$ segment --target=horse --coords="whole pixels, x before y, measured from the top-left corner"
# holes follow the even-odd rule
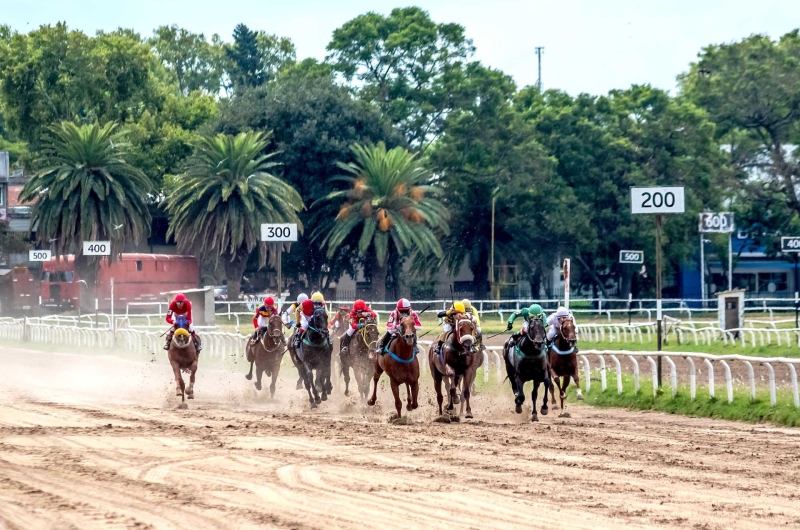
[[[328,395],[332,393],[331,372],[331,364],[332,344],[329,336],[328,323],[328,316],[325,307],[317,307],[312,316],[308,320],[308,329],[302,339],[300,348],[294,351],[298,362],[297,367],[309,396],[309,402],[312,408],[316,408],[321,401],[326,401]],[[316,382],[313,376],[316,370]]]
[[[466,403],[466,418],[473,418],[469,401],[472,387],[478,367],[482,364],[482,357],[477,354],[475,337],[476,329],[473,321],[461,313],[454,313],[453,318],[455,323],[452,332],[447,336],[442,348],[441,355],[437,350],[437,346],[432,343],[429,353],[429,363],[434,382],[439,410],[439,414],[442,415],[443,394],[441,388],[444,378],[452,378],[452,384],[448,384],[449,401],[446,410],[453,411],[456,398],[456,393],[463,381],[462,395],[463,399],[461,405],[462,411]],[[453,369],[453,375],[447,375],[447,366]]]
[[[350,319],[349,315],[350,311],[350,306],[341,306],[337,308],[332,325],[332,330],[337,337],[341,338],[341,335],[345,329],[346,331]]]
[[[566,397],[566,391],[570,382],[570,377],[574,379],[577,389],[577,400],[583,400],[580,385],[580,379],[577,355],[579,350],[576,346],[577,338],[575,323],[571,318],[565,318],[561,324],[559,332],[550,346],[548,353],[548,362],[550,369],[551,382],[550,386],[553,409],[556,404],[554,386],[558,386],[560,393],[560,406],[563,411]]]
[[[504,357],[507,375],[515,396],[516,414],[522,413],[522,405],[525,399],[524,388],[524,382],[533,381],[531,422],[539,422],[536,406],[539,384],[544,383],[544,397],[541,409],[542,416],[549,413],[547,392],[551,385],[549,369],[545,344],[546,335],[544,323],[542,318],[536,318],[530,321],[526,333],[513,345],[511,338],[504,344]]]
[[[176,320],[174,334],[168,352],[168,358],[173,370],[176,383],[176,395],[181,396],[182,400],[181,407],[186,408],[185,399],[194,399],[193,387],[195,380],[195,376],[198,366],[198,355],[191,335],[188,329],[189,325],[187,319],[183,316],[179,316]],[[189,386],[186,387],[181,375],[181,371],[186,372],[190,374]]]
[[[418,408],[418,397],[420,370],[417,355],[415,319],[412,315],[401,318],[398,326],[402,335],[393,339],[387,346],[384,354],[375,356],[373,360],[373,381],[374,385],[372,395],[367,404],[373,407],[377,399],[377,388],[380,377],[385,371],[388,376],[394,397],[397,419],[401,417],[402,404],[399,394],[399,386],[405,383],[407,392],[407,410],[410,411]]]
[[[353,370],[360,395],[365,399],[369,391],[369,379],[373,374],[373,364],[370,353],[378,343],[380,335],[377,324],[373,318],[360,320],[358,329],[346,352],[342,352],[340,343],[340,371],[344,378],[345,384],[345,396],[349,396],[350,368]]]
[[[260,330],[254,341],[248,341],[246,348],[246,357],[250,365],[250,371],[244,376],[248,380],[252,380],[253,370],[254,363],[256,368],[256,376],[255,389],[262,390],[261,380],[264,372],[271,378],[270,391],[270,397],[274,398],[276,383],[280,370],[281,361],[286,350],[285,338],[283,334],[283,323],[279,315],[273,314],[268,320],[266,329]]]

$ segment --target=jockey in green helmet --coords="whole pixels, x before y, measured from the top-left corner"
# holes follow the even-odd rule
[[[507,323],[507,331],[512,330],[515,320],[519,317],[523,317],[524,320],[521,331],[512,334],[510,339],[512,346],[524,334],[526,333],[531,320],[538,319],[546,320],[542,307],[538,304],[531,304],[528,308],[524,308],[513,313],[510,316]]]

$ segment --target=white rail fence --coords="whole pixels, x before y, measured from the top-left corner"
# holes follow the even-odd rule
[[[616,375],[616,391],[623,393],[623,361],[630,365],[636,393],[640,390],[641,371],[639,361],[646,361],[650,368],[654,395],[657,391],[657,356],[662,356],[669,369],[669,386],[674,397],[678,389],[678,371],[674,359],[684,359],[689,369],[688,381],[691,399],[697,398],[697,365],[702,364],[706,370],[708,379],[707,390],[709,397],[715,397],[715,367],[721,367],[724,374],[728,402],[732,402],[734,395],[734,380],[729,363],[743,363],[748,375],[747,386],[751,400],[756,398],[757,379],[755,365],[766,369],[771,406],[776,404],[776,379],[774,366],[783,365],[788,369],[794,406],[800,408],[800,395],[798,391],[797,368],[800,364],[800,359],[777,357],[757,357],[737,355],[716,355],[692,352],[668,352],[613,350],[583,350],[578,354],[584,370],[584,386],[587,394],[591,388],[593,367],[592,359],[600,378],[601,390],[606,392],[608,383],[606,358],[612,362]],[[159,352],[164,344],[163,335],[156,331],[127,328],[118,329],[115,334],[108,328],[88,328],[77,325],[68,326],[27,320],[1,319],[0,324],[0,339],[21,342],[25,341],[97,349],[111,349],[116,347],[133,352]],[[237,333],[207,332],[203,334],[205,356],[222,360],[243,358],[247,336]],[[483,380],[487,383],[493,370],[498,382],[504,378],[504,364],[501,357],[502,347],[492,346],[483,350]],[[423,370],[429,370],[426,351],[432,342],[420,341],[420,363]]]

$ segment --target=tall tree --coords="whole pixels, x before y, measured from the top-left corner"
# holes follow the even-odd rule
[[[234,136],[222,134],[200,138],[188,163],[186,173],[179,178],[174,188],[169,191],[164,206],[170,216],[169,236],[175,237],[179,249],[192,251],[199,256],[218,256],[224,260],[229,297],[236,300],[239,296],[242,277],[249,255],[259,245],[261,223],[301,223],[296,213],[303,209],[303,202],[296,190],[269,172],[279,163],[271,160],[276,152],[265,153],[269,139],[261,133],[249,132]],[[261,264],[266,262],[265,247],[262,243]]]
[[[382,141],[393,147],[403,142],[402,137],[384,120],[379,111],[368,104],[354,99],[349,90],[333,83],[329,70],[323,65],[306,61],[281,73],[277,79],[261,87],[243,92],[222,104],[217,130],[231,135],[247,130],[273,131],[271,138],[284,164],[276,169],[280,176],[298,190],[306,204],[311,204],[342,186],[334,178],[338,173],[337,161],[353,161],[352,144],[375,144]],[[361,260],[355,251],[358,238],[350,238],[330,260],[308,238],[301,238],[284,258],[283,269],[287,275],[305,276],[309,288],[328,288],[346,272],[354,278]],[[299,213],[303,226],[330,228],[338,210],[335,205],[328,203]]]
[[[464,36],[464,27],[453,23],[434,23],[427,12],[415,7],[393,9],[389,16],[371,12],[354,18],[336,30],[328,46],[329,58],[335,69],[357,88],[361,98],[374,103],[403,131],[410,144],[423,147],[434,139],[441,129],[445,116],[456,104],[454,93],[458,91],[460,72],[464,62],[474,51],[471,41]]]
[[[111,262],[128,244],[137,245],[142,237],[149,233],[151,217],[147,207],[147,194],[151,184],[142,172],[128,163],[125,158],[129,147],[114,123],[79,125],[69,122],[63,122],[52,127],[44,145],[41,158],[35,163],[40,168],[22,190],[19,200],[32,203],[31,227],[35,225],[38,242],[51,248],[57,256],[74,254],[79,272],[89,283],[93,283],[95,261],[82,255],[83,241],[111,240]]]
[[[226,47],[226,54],[230,61],[229,70],[229,76],[234,87],[254,87],[259,86],[274,78],[281,69],[295,62],[296,53],[294,45],[290,39],[251,30],[244,24],[238,24],[234,30],[233,35],[233,43]]]
[[[348,189],[330,193],[325,200],[345,200],[330,231],[317,230],[315,234],[322,242],[330,258],[354,232],[360,233],[357,252],[370,257],[372,288],[376,300],[385,301],[389,254],[401,257],[410,253],[442,255],[442,250],[436,236],[448,231],[448,212],[442,203],[433,196],[442,193],[440,189],[431,185],[432,176],[421,160],[400,146],[388,151],[383,143],[370,147],[352,146],[356,161],[348,164],[340,163],[338,167],[350,174],[341,178],[349,184]]]
[[[181,92],[186,95],[195,90],[202,90],[211,94],[217,94],[221,87],[223,72],[221,66],[217,49],[221,49],[208,42],[203,34],[196,34],[176,25],[166,26],[155,28],[153,37],[149,39],[148,43],[166,68],[175,74]],[[219,40],[215,34],[214,42]]]

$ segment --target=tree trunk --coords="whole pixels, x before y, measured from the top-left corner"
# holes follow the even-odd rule
[[[227,281],[227,290],[228,300],[235,301],[239,299],[241,292],[241,283],[250,252],[243,247],[237,251],[236,255],[232,259],[228,256],[223,257],[226,277]]]
[[[485,260],[481,259],[476,265],[471,268],[473,275],[474,292],[473,296],[475,300],[485,300],[489,297],[487,296],[489,284],[489,267]]]
[[[388,273],[388,264],[381,265],[378,261],[376,256],[373,255],[371,267],[371,286],[373,301],[386,301],[386,281]]]
[[[579,253],[576,253],[576,258],[583,266],[592,279],[594,283],[593,285],[597,287],[602,294],[604,298],[608,297],[605,286],[602,281],[599,277],[595,272],[593,268],[589,267],[585,261],[582,258]]]
[[[77,281],[83,280],[85,284],[79,282],[80,298],[79,302],[82,310],[90,311],[94,309],[94,300],[103,298],[99,292],[97,283],[99,264],[98,258],[81,255],[77,255],[74,262],[75,271],[78,277]]]
[[[541,264],[537,264],[533,272],[530,277],[531,295],[531,299],[537,299],[540,297],[541,289],[542,269]]]

